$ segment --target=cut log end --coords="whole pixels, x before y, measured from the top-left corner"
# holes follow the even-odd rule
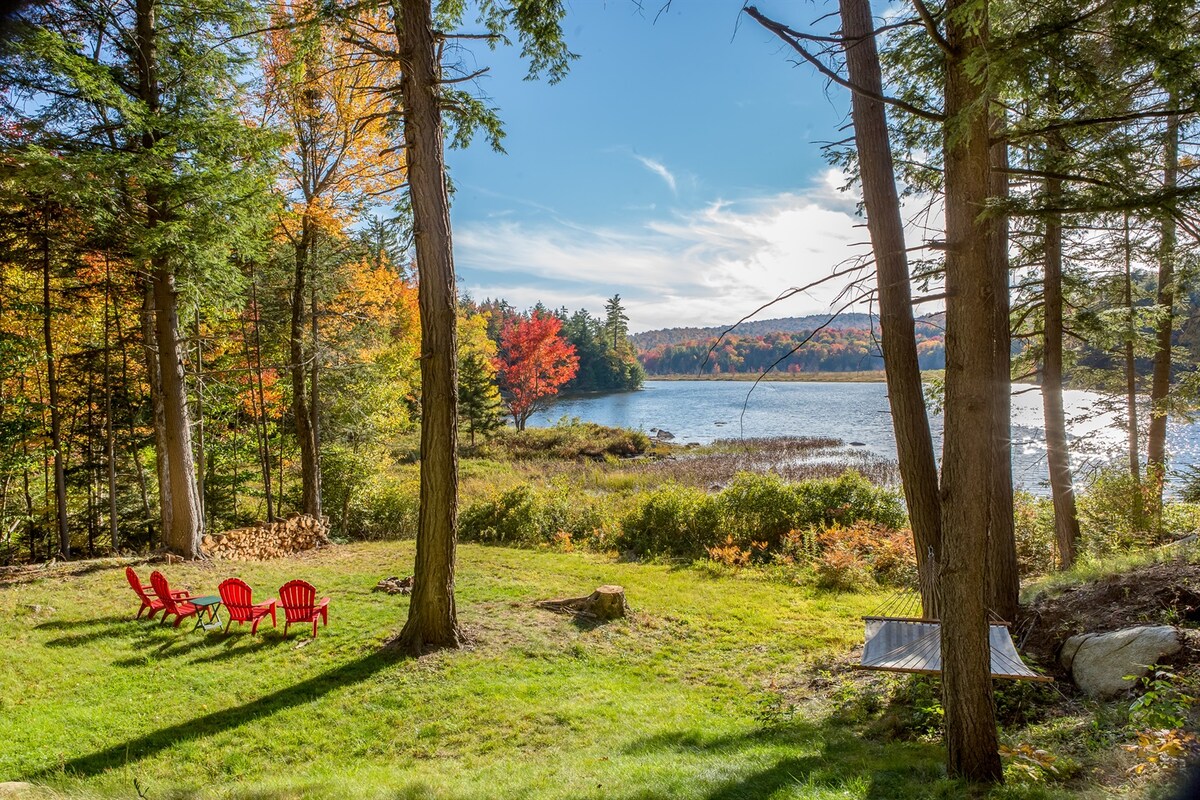
[[[599,587],[588,596],[582,597],[540,601],[536,603],[537,607],[560,613],[568,613],[577,616],[606,621],[625,617],[629,611],[623,588],[617,585],[605,585]]]

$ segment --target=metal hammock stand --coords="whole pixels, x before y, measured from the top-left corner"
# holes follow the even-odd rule
[[[893,595],[871,614],[865,617],[865,641],[859,669],[922,674],[940,674],[942,669],[940,624],[938,620],[921,617],[921,601],[917,592],[903,591]],[[1052,678],[1037,674],[1021,660],[1010,634],[1008,623],[997,620],[989,624],[990,666],[992,678],[1052,682]]]

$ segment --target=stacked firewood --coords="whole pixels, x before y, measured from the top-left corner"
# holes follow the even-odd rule
[[[283,557],[330,544],[328,523],[327,518],[318,519],[303,514],[293,514],[284,519],[269,523],[260,522],[253,526],[230,530],[223,533],[203,536],[202,543],[203,551],[211,557],[232,560],[259,560]]]

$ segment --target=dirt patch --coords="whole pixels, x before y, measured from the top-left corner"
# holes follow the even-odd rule
[[[1200,624],[1200,564],[1176,561],[1148,565],[1082,585],[1068,588],[1052,595],[1041,595],[1022,608],[1014,632],[1014,640],[1023,654],[1050,670],[1060,670],[1056,659],[1062,644],[1072,635],[1088,632],[1106,632],[1135,626],[1168,624],[1188,627]],[[1178,658],[1189,663],[1200,660],[1200,653],[1186,646]]]

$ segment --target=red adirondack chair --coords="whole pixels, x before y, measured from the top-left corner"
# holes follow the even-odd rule
[[[142,613],[149,609],[150,613],[146,616],[150,619],[160,610],[164,608],[163,602],[157,598],[155,592],[150,584],[142,584],[133,567],[127,567],[125,573],[129,583],[142,602],[136,618],[141,618]],[[188,599],[189,595],[186,591],[174,592],[175,599]]]
[[[228,612],[229,618],[225,631],[227,633],[233,621],[252,623],[251,633],[254,635],[260,622],[269,614],[272,620],[272,624],[276,627],[276,599],[271,599],[257,604],[253,603],[251,587],[239,578],[231,578],[222,582],[219,587],[219,593],[223,604]]]
[[[279,589],[279,600],[285,611],[285,637],[287,634],[288,626],[293,623],[312,623],[314,639],[317,635],[317,624],[320,620],[324,625],[328,625],[328,611],[329,597],[322,598],[319,602],[315,602],[316,594],[315,587],[303,580],[294,580],[286,583]]]
[[[125,574],[129,583],[141,601],[141,605],[137,614],[136,618],[140,619],[143,612],[150,610],[147,620],[153,618],[157,612],[163,608],[164,604],[156,598],[152,587],[148,584],[142,584],[134,569],[126,566]]]
[[[159,571],[153,571],[150,577],[152,586],[157,597],[163,604],[163,615],[159,625],[164,624],[168,617],[172,615],[176,617],[174,627],[180,627],[181,619],[198,614],[199,608],[188,601],[190,596],[182,592],[171,592],[164,576]]]

